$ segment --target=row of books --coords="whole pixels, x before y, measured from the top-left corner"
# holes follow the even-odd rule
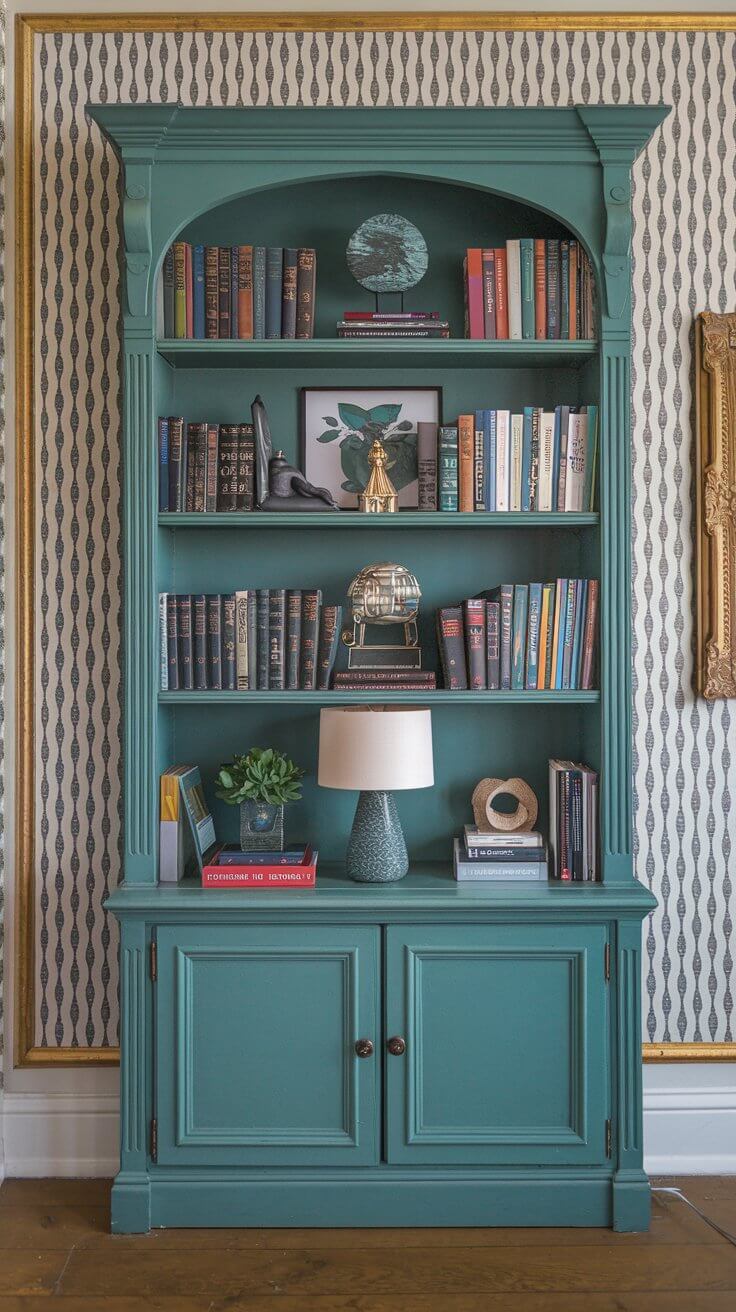
[[[449,321],[440,319],[439,311],[410,311],[393,313],[381,312],[345,311],[342,320],[337,322],[337,337],[343,339],[408,338],[446,339],[450,337]]]
[[[248,887],[261,888],[314,887],[319,852],[306,843],[297,844],[284,851],[245,850],[234,844],[218,844],[214,824],[206,799],[199,767],[187,764],[174,766],[161,773],[160,785],[159,883],[176,884],[187,878],[199,877],[203,888]]]
[[[323,604],[321,590],[248,589],[228,594],[159,594],[160,681],[162,691],[251,690],[327,690],[330,686],[341,629],[342,606]]]
[[[597,772],[583,764],[565,760],[549,760],[549,800],[551,877],[565,882],[594,881],[598,879],[599,859],[598,824],[598,802],[599,780]]]
[[[163,302],[162,311],[164,337],[168,339],[308,339],[313,337],[316,287],[316,251],[311,248],[288,248],[245,245],[221,246],[194,245],[182,241],[172,244],[165,257],[161,282]]]
[[[496,882],[511,880],[515,882],[545,881],[548,877],[547,850],[541,835],[538,831],[501,833],[480,831],[475,825],[465,825],[463,836],[454,839],[453,858],[454,878],[459,881],[473,881]]]
[[[437,459],[437,494],[439,511],[590,511],[594,509],[597,454],[598,406],[558,406],[551,410],[526,406],[520,414],[506,410],[484,409],[458,416],[457,424],[439,428]],[[422,460],[422,431],[418,435],[420,506],[422,494],[422,478],[428,478],[426,461]]]
[[[445,687],[451,690],[513,689],[518,690],[568,690],[593,688],[596,655],[599,584],[595,579],[557,579],[555,583],[503,584],[455,606],[440,609],[436,616],[438,646]]]
[[[592,340],[595,336],[595,284],[589,257],[576,240],[522,238],[509,240],[500,248],[468,248],[463,264],[465,296],[466,336],[471,339],[550,340]]]
[[[255,505],[255,450],[254,429],[251,423],[233,423],[187,422],[181,417],[170,416],[158,418],[159,512],[225,512],[253,510]]]

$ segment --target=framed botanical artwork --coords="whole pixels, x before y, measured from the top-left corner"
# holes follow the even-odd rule
[[[310,387],[301,389],[300,436],[301,464],[307,479],[316,486],[328,488],[341,509],[357,509],[357,497],[366,485],[370,472],[368,454],[374,439],[380,439],[389,456],[387,471],[398,494],[400,509],[416,509],[418,505],[417,426],[418,422],[442,423],[442,389],[438,387]]]

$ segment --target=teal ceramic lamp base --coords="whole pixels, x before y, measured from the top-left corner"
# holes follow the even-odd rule
[[[348,876],[356,882],[377,883],[394,882],[403,878],[408,872],[408,856],[394,795],[388,791],[361,791],[359,798],[347,851],[346,867]]]

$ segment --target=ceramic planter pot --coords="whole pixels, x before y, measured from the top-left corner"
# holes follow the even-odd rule
[[[240,842],[242,850],[283,850],[284,840],[284,806],[257,801],[248,800],[240,804]]]

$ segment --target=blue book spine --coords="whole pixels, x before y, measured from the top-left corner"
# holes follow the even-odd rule
[[[205,339],[205,280],[204,253],[205,249],[203,245],[194,245],[192,258],[193,292],[193,334],[195,339]]]
[[[165,512],[169,510],[169,423],[168,418],[160,417],[158,421],[159,484],[159,490],[158,507],[160,512]]]
[[[522,690],[524,686],[528,597],[529,589],[527,585],[516,585],[514,589],[512,640],[511,688]]]
[[[561,442],[561,415],[562,407],[556,405],[555,409],[552,463],[552,484],[550,509],[557,510],[559,482]]]
[[[556,592],[556,603],[559,608],[559,620],[555,650],[553,656],[555,662],[554,681],[552,686],[556,689],[562,689],[563,685],[562,681],[563,671],[564,643],[566,624],[568,588],[568,579],[558,580],[558,586]]]
[[[580,675],[583,635],[583,628],[585,616],[588,586],[588,580],[582,579],[576,581],[575,620],[570,673],[570,688],[575,689],[580,688]]]
[[[571,686],[570,679],[575,620],[576,584],[576,579],[569,579],[567,586],[567,595],[563,652],[562,688],[567,691]]]
[[[458,507],[458,431],[456,426],[441,426],[439,433],[438,462],[438,483],[439,495],[438,502],[440,511],[457,511]]]
[[[534,273],[534,238],[521,238],[520,244],[521,296],[522,328],[522,339],[531,340],[535,339],[535,296]]]
[[[533,407],[524,407],[523,416],[522,474],[521,479],[521,511],[529,511],[531,507],[530,495],[531,491],[532,432]]]
[[[281,339],[282,311],[283,248],[269,247],[266,251],[266,304],[265,308],[266,324],[266,338],[270,340]]]
[[[483,411],[478,409],[475,413],[474,442],[474,511],[485,511],[485,484],[486,472],[485,449],[485,436],[483,428]]]
[[[542,587],[542,583],[529,583],[529,589],[526,662],[526,689],[537,689],[539,665],[539,647]]]
[[[266,248],[261,246],[253,246],[253,333],[254,339],[264,340],[266,335],[265,300],[266,276]]]
[[[489,509],[494,512],[497,508],[497,410],[488,410],[489,441]]]
[[[239,335],[238,292],[239,260],[239,247],[234,245],[231,249],[231,280],[230,303],[230,323],[231,329],[230,333],[231,339],[238,339]]]
[[[586,407],[588,422],[587,443],[583,501],[583,510],[590,511],[594,510],[596,472],[598,448],[598,405],[589,405]]]

